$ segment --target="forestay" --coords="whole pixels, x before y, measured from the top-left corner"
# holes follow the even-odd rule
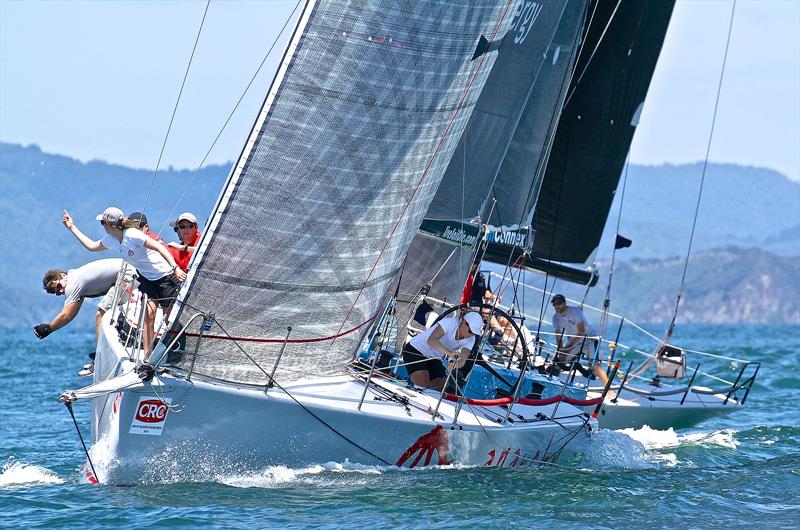
[[[430,203],[489,72],[494,53],[471,60],[481,34],[492,40],[504,34],[510,21],[511,0],[474,2],[470,0],[433,2],[387,0],[356,2],[330,0],[308,3],[246,145],[222,193],[183,290],[180,320],[185,322],[196,312],[213,313],[216,320],[199,344],[194,372],[230,381],[264,384],[280,350],[288,327],[292,329],[278,369],[277,380],[338,371],[351,360],[399,270],[413,236]],[[198,329],[193,324],[185,350],[194,351]],[[191,364],[187,356],[180,362],[185,368]]]

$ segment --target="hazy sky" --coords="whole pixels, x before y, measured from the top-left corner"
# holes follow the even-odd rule
[[[68,2],[0,0],[0,139],[9,142],[38,144],[45,150],[85,160],[97,158],[134,167],[155,167],[206,2]],[[800,0],[739,0],[736,5],[731,43],[710,160],[770,167],[800,181]],[[730,0],[678,0],[631,152],[634,163],[688,162],[704,159],[732,4]],[[241,1],[212,1],[161,166],[196,168],[294,6],[294,1]],[[212,162],[235,160],[274,72],[285,41],[278,45],[208,161]]]

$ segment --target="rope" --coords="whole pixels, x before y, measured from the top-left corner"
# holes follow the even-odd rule
[[[324,426],[347,442],[363,452],[379,461],[387,466],[391,466],[392,464],[376,454],[365,448],[339,431],[308,408],[283,387],[272,377],[242,348],[237,340],[231,337],[236,347],[260,370],[266,375],[271,385],[279,389],[296,404]],[[215,322],[226,335],[230,337],[228,333],[216,319]]]
[[[671,336],[674,328],[680,302],[685,286],[685,280],[695,232],[708,164],[709,155],[714,133],[721,91],[728,55],[736,4],[736,0],[733,0],[722,66],[718,83],[712,120],[705,156],[692,226],[678,294],[676,298],[675,307],[670,325],[667,334],[667,341]]]
[[[81,443],[85,453],[95,480],[97,483],[98,476],[95,469],[87,448],[81,433],[74,414],[71,401],[65,401],[64,403],[66,407],[69,412],[74,424]]]
[[[187,65],[179,93],[177,97],[166,133],[162,145],[158,160],[151,179],[143,206],[141,211],[146,211],[146,207],[149,201],[156,175],[159,168],[170,133],[182,94],[199,40],[210,3],[210,0],[207,1],[202,19],[196,37],[189,61]]]
[[[233,108],[230,112],[204,156],[193,173],[192,177],[183,190],[166,219],[170,219],[197,177],[197,170],[201,169],[244,98],[282,35],[293,17],[302,0],[298,0],[289,16],[285,21],[281,29],[272,43],[263,59],[247,84]],[[159,236],[167,225],[166,221],[157,232]]]

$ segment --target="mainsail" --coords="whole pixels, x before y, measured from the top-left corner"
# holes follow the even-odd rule
[[[214,322],[198,342],[199,327],[192,325],[186,351],[198,349],[194,371],[230,381],[263,384],[282,349],[278,378],[336,372],[349,362],[373,322],[390,284],[395,280],[413,236],[427,210],[497,54],[488,53],[471,60],[481,35],[492,41],[504,36],[511,19],[511,1],[368,1],[324,0],[308,3],[249,138],[217,204],[180,298],[183,303],[179,321],[186,322],[197,312],[214,315]]]
[[[583,263],[598,245],[650,82],[664,39],[674,4],[674,0],[595,0],[589,8],[593,20],[587,30],[576,70],[558,127],[532,221],[535,230],[534,255],[545,259],[574,263]]]
[[[557,0],[547,2],[524,0],[516,3],[510,30],[501,41],[492,44],[499,54],[427,215],[431,218],[454,219],[482,217],[485,222],[491,209],[493,222],[518,223],[532,183],[536,167],[541,165],[547,140],[552,134],[574,63],[577,42],[585,18],[586,0]],[[399,297],[401,304],[411,302],[419,289],[432,280],[431,297],[453,301],[460,294],[471,257],[470,253],[420,235],[412,243],[402,279]],[[496,199],[496,205],[492,205],[487,199]],[[434,277],[444,263],[444,268]]]

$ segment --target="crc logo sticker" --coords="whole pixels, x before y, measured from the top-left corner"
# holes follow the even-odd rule
[[[129,432],[131,434],[139,434],[161,436],[171,402],[171,398],[166,398],[163,400],[153,397],[140,397]]]

